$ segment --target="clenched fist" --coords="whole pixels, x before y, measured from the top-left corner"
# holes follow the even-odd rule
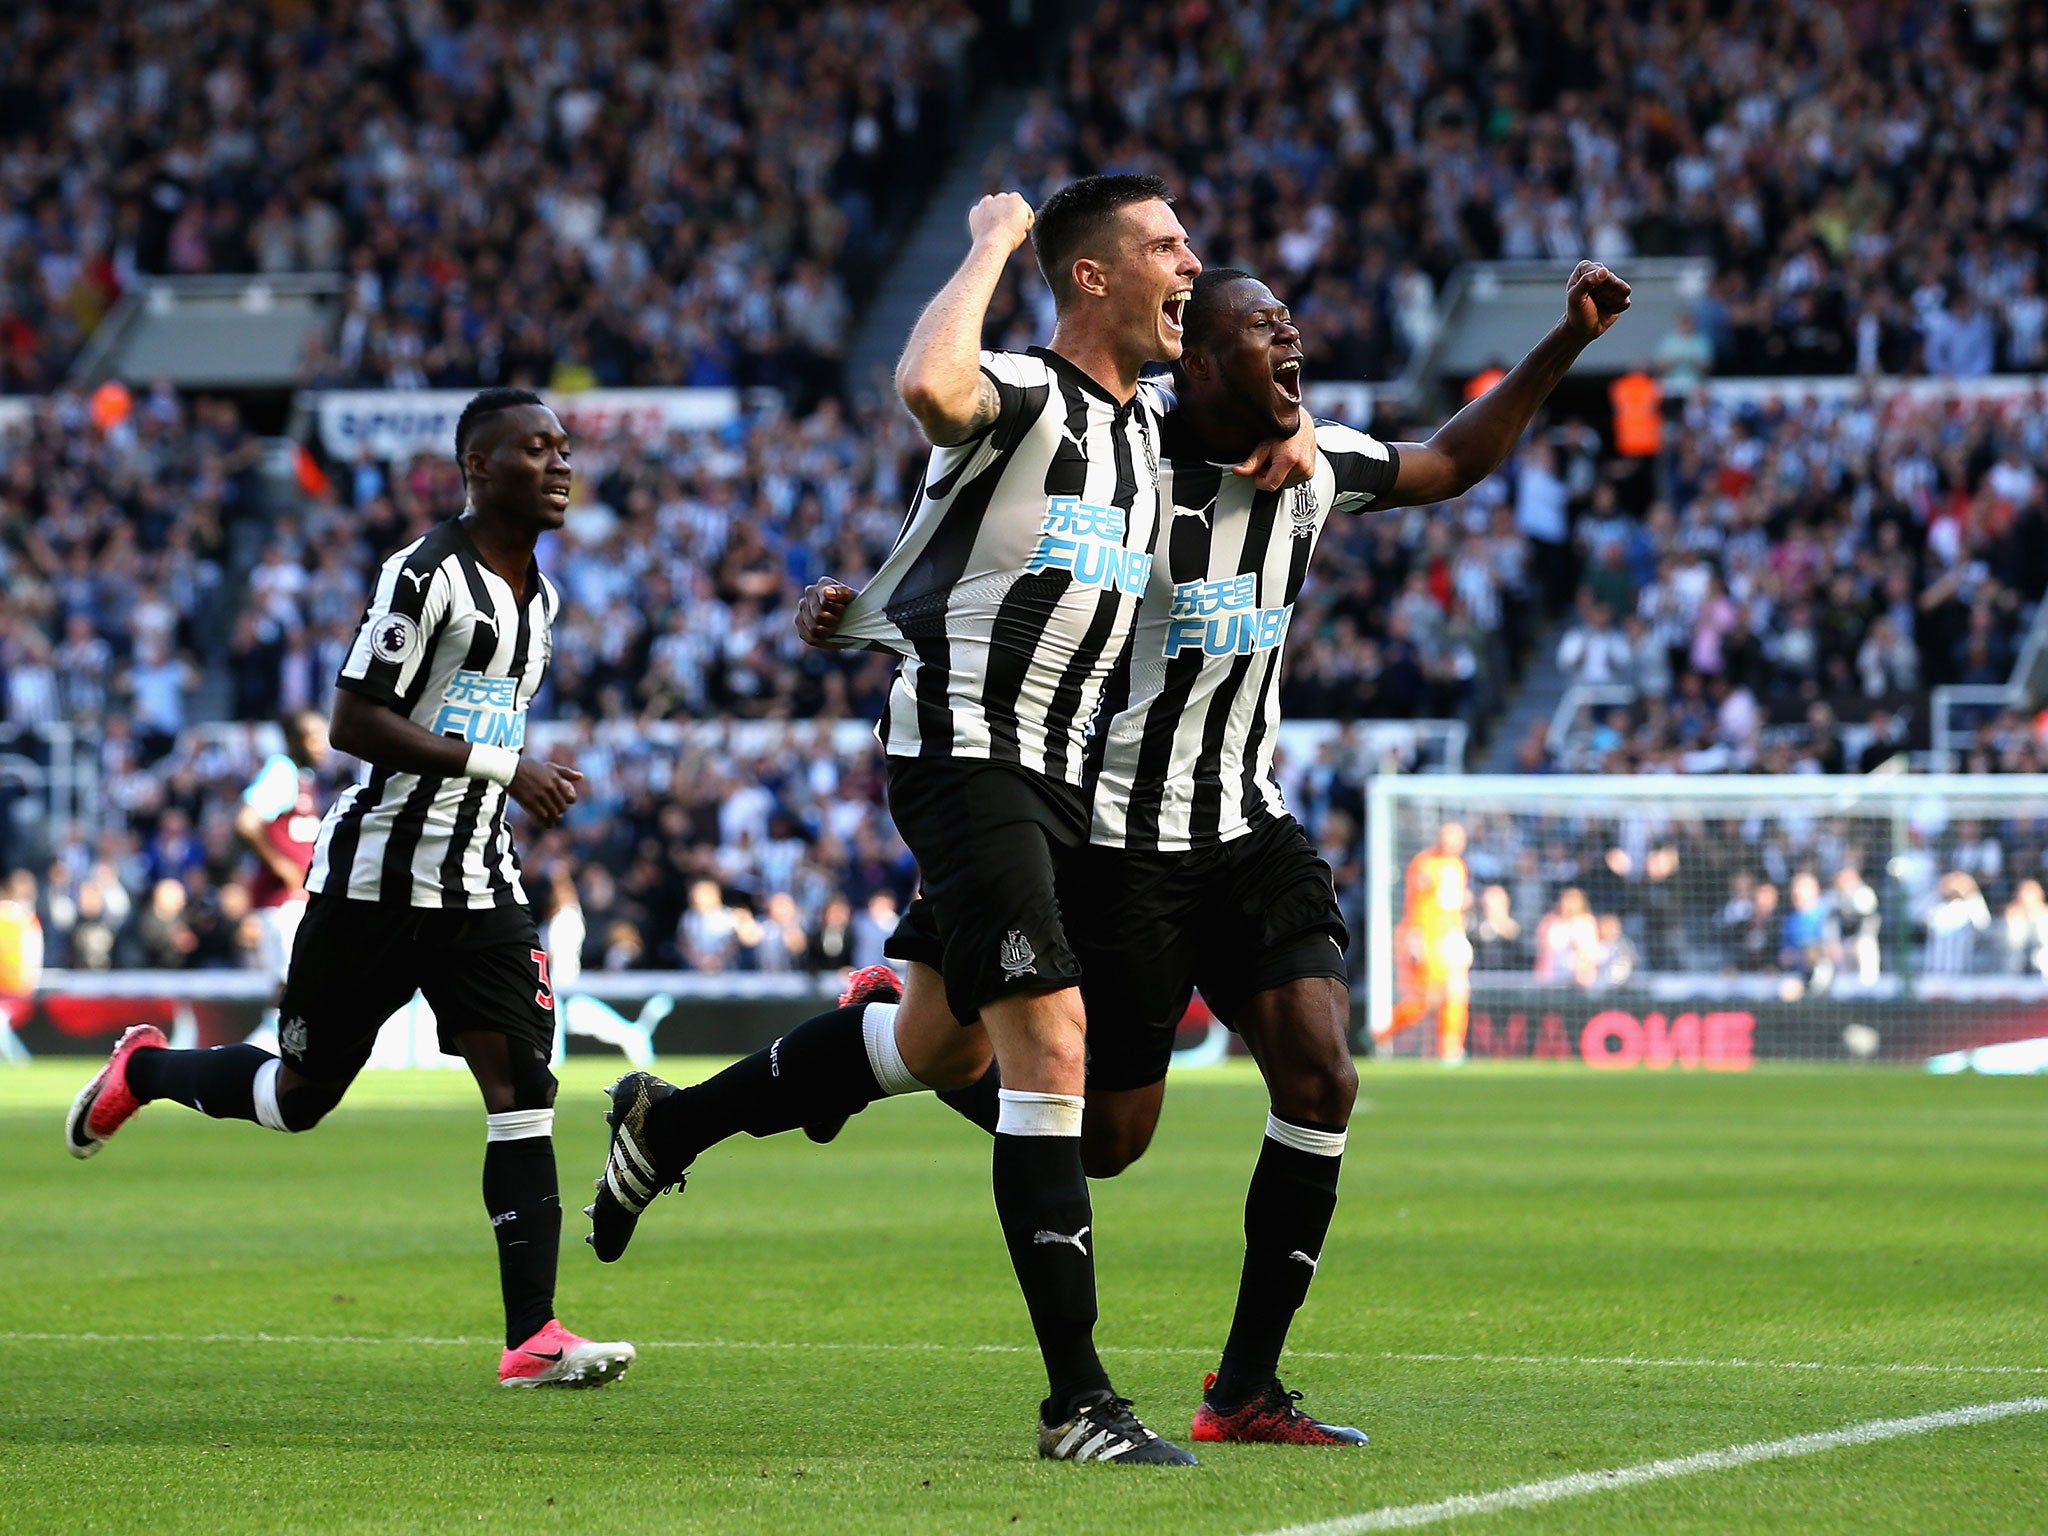
[[[848,606],[857,594],[853,589],[830,578],[825,578],[808,586],[802,595],[795,620],[796,631],[806,645],[814,647],[829,647],[834,633]]]
[[[968,218],[970,235],[975,243],[994,242],[1005,252],[1014,251],[1027,239],[1035,217],[1030,205],[1023,196],[1015,192],[1002,192],[982,197],[970,212]]]
[[[1586,342],[1601,336],[1630,305],[1631,287],[1601,264],[1582,260],[1575,269],[1568,283],[1566,317],[1567,325]]]

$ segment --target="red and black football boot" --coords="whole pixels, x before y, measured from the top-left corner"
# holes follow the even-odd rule
[[[142,1105],[127,1083],[127,1067],[137,1049],[165,1049],[169,1042],[157,1026],[144,1024],[131,1027],[121,1035],[107,1063],[77,1095],[64,1122],[66,1147],[74,1158],[92,1158]]]
[[[1276,1376],[1269,1379],[1257,1397],[1230,1412],[1221,1412],[1211,1404],[1207,1395],[1218,1379],[1213,1371],[1204,1379],[1204,1402],[1192,1421],[1191,1438],[1198,1442],[1272,1443],[1335,1446],[1362,1446],[1370,1443],[1367,1435],[1358,1429],[1322,1423],[1301,1412],[1296,1406],[1303,1394],[1285,1389]]]
[[[842,1008],[878,1003],[898,1003],[904,994],[902,984],[891,968],[885,965],[873,965],[856,970],[849,977],[837,1004]],[[834,1140],[847,1122],[848,1116],[838,1117],[803,1126],[803,1132],[813,1143],[826,1144]]]

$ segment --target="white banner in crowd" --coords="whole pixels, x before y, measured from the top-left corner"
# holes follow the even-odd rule
[[[355,390],[312,392],[307,398],[315,414],[320,444],[332,461],[345,464],[355,461],[366,443],[378,459],[403,459],[422,452],[452,456],[455,423],[474,390]],[[672,430],[700,431],[720,428],[737,418],[742,406],[741,392],[730,388],[649,388],[600,390],[546,396],[572,435],[587,441],[603,439],[624,428],[641,437],[658,436]]]

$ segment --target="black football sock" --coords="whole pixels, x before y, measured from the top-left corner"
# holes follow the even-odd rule
[[[523,1343],[552,1320],[562,1215],[551,1132],[552,1110],[518,1110],[487,1115],[487,1137],[482,1180],[483,1196],[497,1245],[508,1349]]]
[[[656,1156],[668,1165],[685,1166],[707,1148],[741,1131],[761,1138],[852,1113],[887,1094],[870,1059],[865,1018],[870,1009],[886,1010],[888,1030],[893,1031],[893,1006],[869,1004],[840,1008],[805,1021],[766,1047],[703,1082],[684,1089],[652,1108],[648,1124]]]
[[[205,1049],[181,1050],[157,1048],[137,1049],[129,1058],[126,1080],[138,1099],[144,1102],[169,1098],[214,1118],[257,1121],[253,1090],[258,1070],[278,1058],[258,1047],[245,1043]]]
[[[1236,1310],[1209,1401],[1225,1412],[1252,1399],[1275,1373],[1292,1319],[1306,1298],[1334,1211],[1345,1138],[1344,1129],[1291,1122],[1269,1114],[1267,1134],[1249,1186],[1245,1217],[1246,1249]]]
[[[996,1131],[999,1116],[1001,1079],[998,1065],[992,1060],[982,1077],[973,1083],[961,1088],[937,1092],[936,1098],[971,1123],[992,1134]]]
[[[1080,1128],[1082,1101],[1078,1096],[1022,1093],[1001,1089],[1001,1120],[994,1137],[992,1178],[996,1210],[1048,1373],[1049,1395],[1045,1411],[1048,1424],[1065,1422],[1085,1399],[1107,1395],[1111,1385],[1093,1345],[1092,1332],[1097,1316],[1091,1205],[1081,1159]]]

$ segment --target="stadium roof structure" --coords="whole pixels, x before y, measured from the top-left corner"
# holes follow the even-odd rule
[[[154,278],[122,298],[72,365],[70,380],[88,387],[112,378],[135,384],[166,377],[179,386],[217,388],[285,388],[295,384],[308,336],[330,327],[347,279],[340,273]]]

